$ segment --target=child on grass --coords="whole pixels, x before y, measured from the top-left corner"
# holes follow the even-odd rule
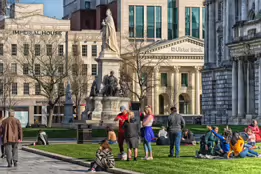
[[[252,149],[256,149],[257,148],[256,145],[256,137],[251,128],[247,128],[247,133],[248,137],[247,144],[245,144],[245,147]]]
[[[137,161],[138,154],[139,138],[139,126],[135,119],[134,114],[133,112],[128,111],[128,120],[126,120],[123,127],[125,131],[125,136],[127,141],[128,147],[128,154],[127,161],[131,160],[132,156],[132,148],[134,151],[134,161]]]

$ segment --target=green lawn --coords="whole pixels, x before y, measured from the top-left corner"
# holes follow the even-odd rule
[[[77,136],[77,130],[73,129],[57,128],[41,128],[42,130],[46,131],[47,134],[49,138],[76,138]],[[206,126],[198,125],[188,125],[185,127],[189,129],[195,134],[203,134],[207,131]],[[24,136],[25,137],[36,137],[40,128],[24,128],[23,130]],[[104,129],[93,129],[92,134],[93,137],[106,137],[106,130]],[[246,126],[231,126],[232,130],[240,132],[243,131]],[[153,127],[155,134],[157,134],[160,129],[160,127]],[[225,126],[220,126],[220,132],[222,133]],[[119,130],[115,130],[116,134],[118,131]]]
[[[198,174],[227,173],[235,174],[234,173],[240,174],[249,173],[253,174],[255,173],[259,174],[261,170],[261,158],[252,158],[225,160],[216,160],[196,159],[193,157],[195,154],[195,150],[198,150],[198,146],[185,146],[181,147],[181,158],[177,159],[173,158],[168,158],[167,156],[169,152],[169,147],[165,146],[153,146],[154,157],[154,161],[144,161],[139,158],[143,157],[144,157],[142,146],[140,146],[139,157],[138,162],[132,161],[129,162],[125,161],[116,161],[116,167],[139,172],[147,174],[164,174],[168,173],[189,174],[194,173]],[[85,160],[88,161],[92,161],[95,157],[95,153],[99,145],[90,144],[84,145],[74,145],[54,145],[43,147],[45,146],[36,146],[32,147],[35,148],[46,151],[63,155]],[[112,148],[115,156],[117,156],[118,152],[118,146],[113,144]],[[261,150],[258,151],[261,152]]]

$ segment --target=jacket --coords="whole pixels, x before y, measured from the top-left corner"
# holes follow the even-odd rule
[[[230,153],[229,153],[230,155],[232,151],[234,151],[234,155],[236,156],[240,156],[239,155],[244,149],[244,141],[242,137],[240,137],[236,144],[233,146],[230,142],[230,148],[231,146]]]
[[[130,123],[127,119],[127,121],[125,121],[123,128],[125,132],[125,138],[139,137],[139,126],[135,119],[131,120],[130,119]]]
[[[218,134],[213,130],[212,129],[212,133],[214,133],[214,134],[220,141],[221,149],[225,152],[223,153],[228,153],[230,150],[230,144],[228,143],[227,142],[225,138],[219,134]]]
[[[218,142],[218,138],[210,131],[206,133],[208,134],[205,135],[205,142],[207,145],[211,145],[209,144],[214,145],[214,142],[217,146]]]
[[[22,140],[23,136],[23,134],[21,124],[19,120],[12,116],[7,118],[2,122],[3,134],[4,144],[9,143],[18,143],[18,140]]]
[[[181,115],[176,113],[172,114],[168,117],[167,127],[167,131],[170,132],[181,132],[181,131],[185,126],[185,121]]]

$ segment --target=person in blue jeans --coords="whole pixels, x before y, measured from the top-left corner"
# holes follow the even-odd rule
[[[174,144],[175,146],[175,157],[178,158],[180,157],[180,145],[182,137],[182,130],[185,126],[185,121],[181,115],[177,113],[177,111],[176,107],[171,107],[171,115],[168,117],[167,128],[168,133],[170,141],[170,152],[169,157],[174,157]]]

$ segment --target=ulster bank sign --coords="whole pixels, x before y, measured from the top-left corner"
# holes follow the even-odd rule
[[[39,36],[44,35],[54,35],[52,36],[57,35],[55,36],[59,35],[62,35],[62,31],[22,31],[14,30],[13,33],[15,35],[41,35]]]

